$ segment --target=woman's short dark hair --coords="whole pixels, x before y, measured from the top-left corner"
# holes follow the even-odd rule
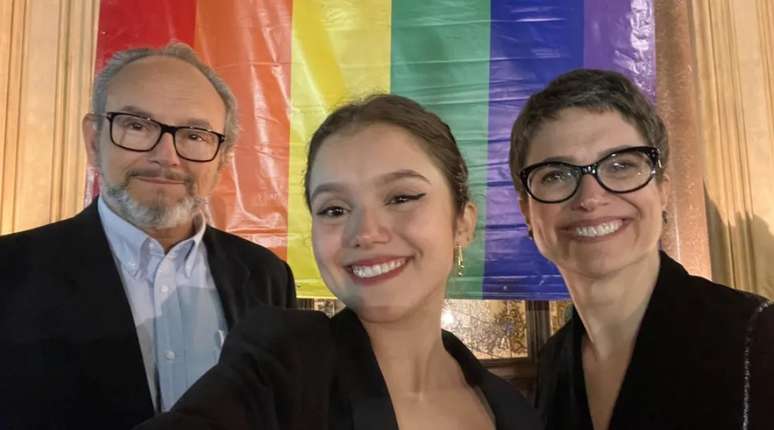
[[[435,114],[427,110],[413,100],[401,96],[388,94],[373,94],[361,100],[349,103],[338,108],[327,117],[314,133],[309,145],[304,183],[306,204],[310,207],[310,176],[317,154],[327,138],[337,133],[353,131],[372,124],[389,124],[402,128],[418,138],[422,143],[422,149],[442,172],[450,188],[457,213],[459,213],[470,200],[468,185],[468,169],[448,125]]]
[[[548,84],[546,88],[530,97],[512,126],[509,163],[514,185],[523,196],[525,191],[519,177],[519,173],[525,166],[527,154],[532,139],[543,124],[557,119],[561,111],[567,108],[577,107],[595,112],[615,111],[636,128],[647,144],[659,149],[662,166],[666,167],[669,155],[668,138],[665,126],[653,106],[636,86],[622,74],[611,71],[588,69],[578,69],[559,76]],[[656,177],[660,180],[663,174],[663,169],[659,169]]]

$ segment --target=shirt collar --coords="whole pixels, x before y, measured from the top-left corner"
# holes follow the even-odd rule
[[[193,236],[175,246],[183,245],[189,248],[185,255],[184,270],[187,277],[191,276],[197,261],[197,256],[201,255],[206,257],[205,248],[203,244],[203,238],[206,228],[206,224],[204,216],[200,211],[193,218],[194,227],[195,231]]]
[[[123,268],[133,277],[137,277],[141,271],[143,253],[151,253],[151,246],[159,252],[162,248],[156,240],[117,214],[105,203],[104,199],[98,198],[98,212],[104,229],[115,254]],[[186,276],[191,277],[198,256],[204,249],[202,245],[206,224],[203,213],[199,212],[193,218],[195,233],[190,237],[175,245],[169,252],[181,257],[184,271]]]

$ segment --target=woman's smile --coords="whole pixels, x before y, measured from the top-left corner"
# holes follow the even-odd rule
[[[409,259],[405,257],[394,258],[392,257],[373,258],[366,260],[362,260],[346,266],[350,273],[354,281],[360,284],[374,284],[394,277],[401,273]]]

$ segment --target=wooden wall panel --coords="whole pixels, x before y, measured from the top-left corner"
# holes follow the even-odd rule
[[[7,0],[0,3],[0,107],[3,113],[0,127],[0,234],[27,229],[71,216],[82,208],[86,159],[80,132],[81,117],[88,111],[88,100],[94,61],[98,0],[77,1],[73,0]]]
[[[668,169],[671,180],[672,191],[662,243],[667,253],[682,263],[690,273],[708,278],[712,275],[704,191],[704,146],[699,129],[695,58],[691,41],[690,10],[688,0],[655,0],[657,77],[657,108],[668,129],[671,154]]]

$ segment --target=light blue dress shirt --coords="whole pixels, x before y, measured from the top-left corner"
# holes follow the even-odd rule
[[[206,248],[202,241],[205,228],[204,217],[200,214],[195,219],[196,232],[193,236],[175,245],[165,254],[160,243],[113,212],[103,200],[99,198],[98,211],[127,295],[136,328],[155,411],[167,411],[184,392],[204,373],[217,362],[227,328],[219,296],[209,268]]]

